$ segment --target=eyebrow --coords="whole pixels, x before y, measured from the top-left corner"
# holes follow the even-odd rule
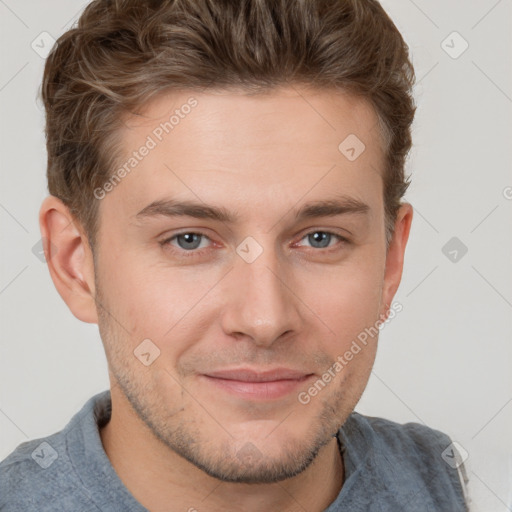
[[[157,200],[148,205],[135,215],[136,220],[142,220],[159,216],[172,217],[184,216],[202,219],[208,219],[232,224],[236,223],[239,219],[238,215],[230,212],[224,207],[213,206],[198,202],[187,200],[179,201],[172,199]],[[370,210],[369,205],[353,197],[344,195],[333,198],[308,202],[296,211],[294,216],[296,221],[321,217],[329,217],[347,214],[367,214]]]

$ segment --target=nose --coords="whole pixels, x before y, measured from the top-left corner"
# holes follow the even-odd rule
[[[224,301],[225,307],[222,312],[221,323],[225,333],[242,339],[249,337],[254,344],[263,347],[270,347],[275,341],[292,332],[300,332],[302,321],[299,308],[300,300],[294,292],[292,269],[286,267],[286,262],[280,261],[274,250],[267,248],[253,261],[249,262],[235,254],[234,269],[229,273],[223,292],[228,299]]]

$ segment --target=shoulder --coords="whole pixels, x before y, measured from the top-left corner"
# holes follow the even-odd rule
[[[66,447],[65,436],[60,432],[53,435],[28,441],[21,444],[0,463],[0,509],[5,512],[30,511],[56,511],[73,510],[80,511],[91,510],[90,503],[87,509],[87,496],[77,500],[77,491],[82,488],[66,453]],[[74,496],[72,503],[68,501],[70,496]]]
[[[1,512],[62,511],[72,510],[77,512],[98,510],[88,494],[87,487],[83,485],[70,453],[77,446],[70,446],[72,439],[83,437],[83,425],[85,416],[89,413],[93,403],[92,398],[83,409],[77,413],[63,429],[51,435],[27,441],[20,444],[5,458],[0,463],[0,508]]]
[[[459,451],[460,445],[452,440],[449,435],[441,431],[417,422],[399,423],[385,418],[366,416],[355,412],[351,414],[352,428],[356,428],[370,434],[383,451],[394,454],[405,461],[409,460],[421,470],[427,471],[433,467],[437,472],[441,469],[455,469],[463,463],[464,454]]]
[[[434,502],[441,504],[448,500],[461,506],[456,510],[465,510],[464,505],[467,506],[466,471],[464,466],[465,454],[463,448],[451,439],[446,433],[417,422],[399,423],[385,418],[368,416],[353,411],[344,427],[353,437],[365,438],[365,446],[373,455],[371,459],[394,479],[401,479],[409,485],[423,490],[420,494],[428,493]]]
[[[449,436],[443,432],[417,422],[399,423],[385,418],[368,416],[357,413],[353,413],[353,418],[358,425],[365,424],[377,436],[381,439],[386,441],[386,446],[392,449],[410,447],[418,451],[431,454],[432,450],[445,449],[451,444],[451,440]],[[441,461],[441,451],[439,457]]]

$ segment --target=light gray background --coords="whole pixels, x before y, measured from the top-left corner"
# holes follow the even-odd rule
[[[414,146],[407,166],[413,181],[406,198],[415,209],[402,284],[395,298],[404,310],[382,330],[376,364],[364,396],[356,409],[363,414],[386,417],[399,422],[418,421],[447,433],[466,450],[475,510],[500,512],[512,509],[512,265],[512,186],[511,159],[512,79],[512,0],[387,0],[382,2],[410,47],[418,81],[415,92],[418,109],[414,129]],[[87,2],[71,1],[0,0],[2,66],[0,78],[1,132],[1,167],[0,212],[2,252],[0,281],[1,331],[0,383],[0,460],[22,442],[59,431],[91,395],[108,387],[107,368],[97,326],[78,322],[58,295],[45,265],[31,251],[40,238],[38,210],[47,192],[42,108],[36,99],[45,60],[30,46],[47,32],[56,38],[72,25]],[[453,236],[469,249],[454,262],[442,250]],[[470,47],[455,59],[464,42],[453,31],[457,31]]]

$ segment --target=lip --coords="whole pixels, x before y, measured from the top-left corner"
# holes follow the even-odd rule
[[[245,368],[209,372],[200,376],[210,384],[222,390],[227,392],[249,400],[258,400],[262,401],[282,398],[294,391],[307,380],[314,376],[314,374],[302,371],[284,368],[278,368],[270,370],[261,371]]]

